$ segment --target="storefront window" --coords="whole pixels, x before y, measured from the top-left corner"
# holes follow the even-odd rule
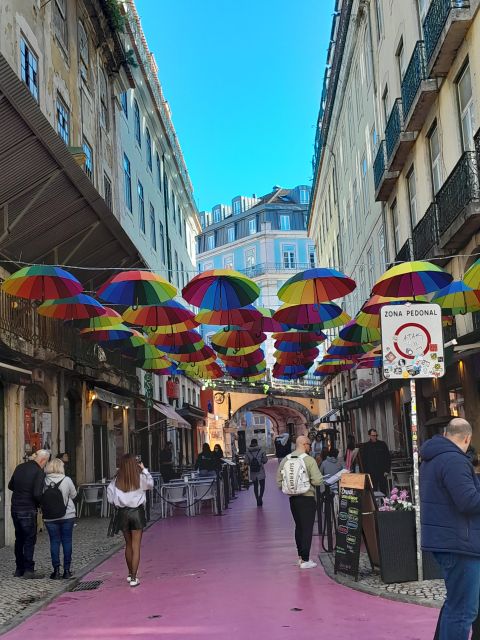
[[[450,415],[465,418],[464,400],[462,388],[457,388],[449,390],[449,403]]]

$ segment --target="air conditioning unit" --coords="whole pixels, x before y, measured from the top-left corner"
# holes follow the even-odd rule
[[[34,382],[43,383],[45,378],[45,374],[43,370],[39,369],[34,369],[32,374],[32,378]]]

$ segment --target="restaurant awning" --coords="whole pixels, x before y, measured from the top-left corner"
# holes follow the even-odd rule
[[[187,429],[191,430],[191,427],[185,419],[176,412],[174,408],[170,405],[165,404],[157,402],[153,403],[155,409],[159,412],[166,416],[170,423],[170,426],[175,427],[173,428]]]
[[[95,386],[93,390],[98,400],[103,401],[114,406],[121,407],[129,407],[133,406],[133,399],[127,397],[121,396],[112,392],[99,387]]]
[[[84,282],[96,286],[111,274],[101,270],[114,267],[125,268],[145,266],[145,262],[114,214],[44,115],[25,85],[10,66],[4,56],[0,55],[0,120],[1,124],[0,149],[0,209],[2,213],[0,221],[0,262],[4,257],[6,269],[13,272],[20,263],[45,263],[67,265],[75,265],[74,274]]]
[[[361,394],[357,396],[344,401],[341,403],[343,408],[346,409],[355,409],[360,407],[363,399],[363,394]]]
[[[340,421],[340,413],[339,409],[331,409],[330,411],[316,419],[313,424],[315,425],[325,423],[332,423]]]

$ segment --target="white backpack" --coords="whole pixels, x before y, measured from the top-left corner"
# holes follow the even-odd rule
[[[287,455],[285,463],[281,471],[282,479],[282,492],[287,495],[300,495],[304,494],[311,489],[311,485],[304,459],[308,454],[304,453],[299,456]]]

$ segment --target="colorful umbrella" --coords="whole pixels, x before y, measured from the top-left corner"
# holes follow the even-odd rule
[[[284,304],[275,312],[274,317],[277,321],[296,327],[315,324],[324,326],[328,323],[331,323],[342,315],[342,311],[341,307],[333,303],[327,303],[323,304]],[[341,326],[336,324],[329,326]]]
[[[96,300],[90,296],[85,294],[79,294],[72,297],[54,300],[48,300],[42,303],[38,308],[39,314],[47,317],[69,321],[90,318],[103,315],[105,314],[105,308]]]
[[[472,289],[480,289],[480,259],[477,259],[464,274],[463,282]]]
[[[365,369],[380,368],[382,365],[382,356],[377,356],[375,357],[366,357],[359,360],[356,369]]]
[[[277,364],[300,364],[303,362],[311,362],[315,360],[319,354],[319,350],[316,348],[307,350],[295,352],[289,352],[287,353],[279,351],[275,351],[273,355],[276,360]]]
[[[259,345],[257,343],[249,347],[236,348],[234,347],[222,347],[219,345],[214,345],[212,342],[212,347],[218,354],[226,356],[240,356],[247,355],[259,349]]]
[[[294,330],[292,331],[286,331],[274,333],[272,336],[273,339],[277,341],[298,343],[307,342],[315,342],[318,344],[326,340],[326,336],[323,332],[304,331],[300,331]]]
[[[264,359],[263,361],[256,365],[253,365],[247,368],[239,367],[226,367],[227,372],[232,376],[237,377],[246,377],[260,373],[263,373],[266,369],[266,363]]]
[[[327,360],[323,359],[319,364],[315,370],[313,375],[317,376],[321,376],[332,375],[338,373],[342,371],[347,371],[355,367],[357,365],[354,361],[342,359],[334,360]]]
[[[351,356],[360,355],[369,351],[373,348],[373,344],[358,344],[360,343],[346,341],[340,338],[336,338],[332,343],[327,352],[329,355],[340,356]]]
[[[105,313],[100,316],[78,320],[73,321],[73,324],[80,329],[87,328],[92,329],[101,329],[122,324],[122,316],[115,310],[109,307],[104,307]]]
[[[359,325],[355,320],[351,320],[339,333],[339,337],[344,340],[353,343],[369,343],[376,342],[381,340],[381,333],[379,329],[375,328],[370,328]]]
[[[306,324],[289,324],[290,328],[295,329],[306,331],[320,332],[327,329],[339,327],[344,325],[352,319],[346,312],[342,312],[339,316],[330,320],[326,321],[322,323]]]
[[[280,300],[293,304],[316,304],[343,297],[353,291],[356,287],[355,281],[335,269],[323,268],[314,268],[299,273],[290,278],[279,290],[277,295]]]
[[[203,272],[194,277],[184,288],[182,292],[183,298],[192,305],[204,309],[216,310],[216,311],[240,308],[250,304],[258,298],[260,291],[258,285],[248,278],[236,271],[228,269],[217,269]]]
[[[206,346],[202,338],[200,341],[193,343],[185,344],[181,346],[177,345],[167,346],[169,345],[157,345],[161,350],[167,354],[193,354],[203,349]]]
[[[185,363],[179,363],[178,368],[184,371],[186,375],[197,378],[206,379],[217,379],[223,377],[223,372],[219,365],[215,362],[207,364],[201,363],[191,363],[187,362]]]
[[[262,314],[252,305],[242,308],[227,310],[218,310],[218,311],[206,309],[201,310],[194,318],[201,324],[218,326],[221,325],[234,325],[243,326],[247,324],[250,324],[262,318]]]
[[[259,363],[264,360],[264,352],[262,349],[258,349],[247,355],[235,356],[230,356],[220,355],[221,360],[228,366],[241,367],[248,367]]]
[[[217,350],[216,347],[231,348],[241,348],[253,346],[257,346],[265,340],[267,336],[264,334],[254,335],[247,331],[237,330],[232,330],[228,331],[222,330],[212,336],[211,341],[213,347]]]
[[[124,340],[132,335],[132,331],[128,326],[121,324],[100,328],[85,328],[80,331],[81,337],[94,341],[106,342],[111,341]]]
[[[162,326],[148,327],[144,327],[149,334],[164,335],[173,335],[182,333],[193,330],[199,326],[199,323],[193,318],[181,322],[169,325]]]
[[[263,372],[248,376],[247,376],[244,381],[251,382],[255,382],[259,381],[264,380],[266,376],[266,372]]]
[[[480,310],[480,290],[475,290],[466,285],[464,281],[453,281],[443,289],[437,292],[430,301],[439,305],[444,311],[450,315],[465,314],[469,312],[475,312]]]
[[[297,353],[304,349],[312,349],[316,347],[318,343],[316,341],[297,343],[298,342],[275,341],[274,346],[278,351],[288,353],[288,352]]]
[[[381,308],[387,304],[404,304],[407,302],[427,302],[427,298],[424,296],[409,296],[402,298],[386,297],[378,295],[374,295],[362,305],[361,310],[369,314],[375,314],[379,313]]]
[[[405,298],[405,296],[412,296],[414,297],[435,292],[447,286],[454,279],[451,275],[439,267],[427,261],[413,261],[398,264],[391,268],[385,273],[381,277],[376,283],[373,288],[373,293],[379,295],[400,298]]]
[[[153,358],[148,358],[142,361],[139,365],[141,368],[147,371],[153,371],[165,369],[169,368],[171,366],[171,362],[165,358],[159,357]]]
[[[243,328],[256,334],[264,332],[275,332],[288,330],[288,326],[278,322],[273,318],[274,310],[269,308],[259,307],[258,311],[262,313],[262,317],[254,322],[245,324]]]
[[[195,318],[195,315],[187,308],[175,300],[170,300],[160,305],[156,305],[140,306],[136,308],[129,307],[123,314],[123,320],[131,324],[154,328],[174,325],[187,322]]]
[[[191,330],[183,332],[171,334],[164,334],[156,332],[149,335],[149,342],[157,346],[162,350],[167,351],[188,346],[193,346],[202,343],[203,347],[203,338],[197,331]]]
[[[355,317],[355,322],[362,327],[367,328],[373,330],[380,330],[380,317],[378,313],[373,314],[365,313],[367,312],[360,311]]]
[[[2,283],[1,288],[4,292],[17,297],[33,300],[45,301],[49,299],[68,298],[75,296],[83,291],[83,286],[75,277],[65,270],[58,267],[47,265],[32,265],[21,269],[12,274]]]
[[[140,362],[162,358],[165,354],[157,349],[156,347],[145,342],[144,344],[140,343],[136,346],[131,347],[137,361]],[[163,368],[163,366],[153,367],[156,368]],[[167,362],[168,367],[171,363]],[[139,365],[143,367],[144,369],[143,365]]]
[[[182,362],[204,362],[208,360],[214,361],[216,359],[216,355],[214,351],[208,346],[204,346],[203,348],[195,352],[186,354],[182,353],[175,353],[169,352],[168,357],[175,361]]]
[[[153,305],[158,305],[174,298],[177,292],[176,288],[161,276],[152,272],[146,271],[125,271],[112,276],[98,289],[97,294],[100,298],[108,302],[128,306]]]
[[[304,365],[275,365],[272,369],[272,374],[276,379],[280,376],[287,376],[295,378],[300,376],[306,374],[312,363],[308,363],[310,366]]]

